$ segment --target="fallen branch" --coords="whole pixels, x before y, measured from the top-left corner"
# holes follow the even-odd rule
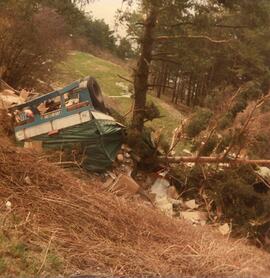
[[[162,156],[164,157],[159,157],[159,161],[161,162],[176,163],[218,163],[237,164],[244,164],[263,165],[270,165],[270,160],[262,160],[264,159],[259,160],[239,159],[241,158],[233,159],[226,158],[220,157],[203,157],[205,156],[199,157],[177,156],[175,157],[168,157]]]

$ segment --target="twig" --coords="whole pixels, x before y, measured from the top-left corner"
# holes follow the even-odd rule
[[[49,250],[55,233],[54,231],[53,233],[49,240],[45,253],[42,263],[37,273],[37,274],[41,274],[40,273],[44,266],[46,262]]]
[[[133,84],[133,81],[126,78],[118,74],[117,76],[121,79],[122,79],[128,82]]]

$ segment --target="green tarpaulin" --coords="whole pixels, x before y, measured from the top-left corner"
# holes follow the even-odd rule
[[[123,142],[123,127],[119,124],[115,122],[106,120],[91,120],[89,122],[60,130],[59,133],[50,136],[46,135],[39,136],[35,139],[43,142],[44,148],[63,149],[73,148],[77,146],[83,151],[84,158],[82,167],[90,171],[102,171],[110,167],[116,156]]]

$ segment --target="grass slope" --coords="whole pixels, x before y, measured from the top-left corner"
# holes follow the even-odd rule
[[[16,148],[6,140],[0,137],[0,151],[1,155],[0,172],[0,277],[55,277],[59,274],[67,276],[76,273],[91,275],[136,277],[269,277],[270,269],[270,255],[246,244],[244,240],[230,240],[222,236],[209,227],[195,227],[184,221],[169,218],[152,208],[131,200],[117,197],[103,189],[101,184],[96,184],[89,180],[79,180],[69,173],[47,162],[45,158],[28,150]],[[7,200],[11,203],[11,207],[4,206]]]
[[[107,96],[121,96],[121,88],[116,85],[117,82],[121,82],[128,85],[128,83],[119,78],[118,75],[128,77],[129,73],[127,69],[113,63],[83,52],[74,51],[70,53],[65,61],[58,65],[57,69],[57,73],[54,79],[57,80],[57,85],[59,86],[89,75],[94,77],[98,80],[103,92]],[[180,112],[163,101],[152,96],[148,96],[148,100],[154,102],[158,107],[161,113],[162,118],[155,120],[151,123],[149,125],[155,128],[162,128],[165,135],[171,137],[172,132],[180,122],[183,117]],[[125,98],[114,98],[113,101],[117,109],[121,114],[125,114],[130,110],[132,103],[131,99]]]

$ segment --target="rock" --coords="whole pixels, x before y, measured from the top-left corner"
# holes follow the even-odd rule
[[[117,155],[117,159],[119,163],[120,161],[122,163],[124,160],[124,155],[120,153],[120,154]]]
[[[125,195],[134,195],[139,192],[140,188],[140,187],[135,180],[128,176],[123,174],[120,174],[117,178],[115,182],[111,186],[111,191],[115,192],[116,194],[120,196]]]
[[[231,230],[231,229],[228,223],[226,223],[222,225],[218,228],[220,232],[223,236],[230,234]]]
[[[124,157],[128,159],[132,156],[130,154],[126,152],[124,156],[126,156]]]
[[[196,209],[200,206],[199,205],[198,206],[193,198],[192,200],[191,200],[184,202],[184,205],[189,209]]]

